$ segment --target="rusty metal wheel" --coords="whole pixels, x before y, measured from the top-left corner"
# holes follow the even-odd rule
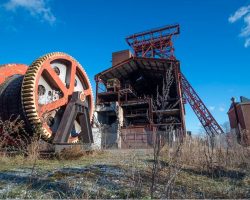
[[[26,73],[23,80],[21,92],[22,99],[22,103],[28,122],[35,128],[39,127],[39,131],[43,139],[49,142],[51,142],[56,132],[61,121],[64,110],[70,99],[73,92],[80,91],[83,93],[84,97],[82,97],[87,103],[90,115],[90,119],[92,119],[94,102],[92,90],[87,74],[79,63],[74,58],[64,53],[56,52],[44,55],[31,64]],[[74,143],[79,141],[78,135],[81,131],[81,127],[78,119],[76,119],[68,141],[70,143]]]

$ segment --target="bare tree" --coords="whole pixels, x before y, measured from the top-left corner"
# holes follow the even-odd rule
[[[155,135],[155,140],[153,146],[153,161],[150,192],[151,194],[151,198],[154,198],[154,194],[157,189],[157,183],[159,178],[164,179],[164,182],[166,182],[163,193],[168,195],[160,198],[165,198],[171,196],[171,188],[174,181],[181,168],[176,159],[180,153],[181,147],[180,143],[174,147],[174,151],[171,152],[169,149],[169,145],[165,141],[171,142],[173,135],[176,131],[173,124],[170,123],[169,125],[159,126],[156,128]],[[174,106],[170,104],[169,97],[170,99],[170,90],[174,80],[173,73],[173,69],[169,68],[166,73],[166,75],[163,79],[162,88],[157,87],[157,92],[156,97],[153,102],[153,111],[161,110],[171,109]],[[161,123],[164,117],[163,113],[158,112],[157,117],[157,124]],[[168,158],[169,162],[167,165],[162,164],[161,156]],[[167,168],[167,173],[165,177],[160,177],[158,173]],[[170,121],[176,121],[172,117]]]

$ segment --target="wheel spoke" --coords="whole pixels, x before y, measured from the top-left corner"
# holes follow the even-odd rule
[[[58,108],[66,104],[68,100],[67,101],[67,97],[64,97],[60,99],[55,101],[41,106],[39,110],[40,115],[42,116],[44,113],[49,112]]]
[[[72,62],[70,73],[70,82],[69,93],[72,94],[74,90],[75,84],[76,71],[77,63],[76,62]]]
[[[67,89],[64,84],[59,77],[55,72],[51,66],[47,66],[44,70],[46,73],[46,75],[50,77],[50,81],[60,89],[64,95],[64,97],[67,93]]]

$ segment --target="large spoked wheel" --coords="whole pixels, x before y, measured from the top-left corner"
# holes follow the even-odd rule
[[[22,104],[27,118],[29,122],[34,128],[38,128],[41,135],[44,140],[51,142],[60,124],[66,106],[70,100],[72,94],[77,91],[81,91],[89,109],[90,119],[92,119],[93,111],[93,95],[90,83],[86,73],[80,64],[72,57],[64,53],[50,53],[37,59],[28,69],[23,80],[21,94],[22,92]],[[74,143],[79,141],[78,135],[81,131],[79,119],[76,119],[68,141],[70,143]]]

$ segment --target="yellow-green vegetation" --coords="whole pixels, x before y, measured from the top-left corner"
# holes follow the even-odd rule
[[[80,157],[77,159],[72,160],[56,158],[56,155],[54,158],[50,159],[39,159],[39,158],[35,161],[28,156],[19,155],[14,157],[2,156],[0,160],[0,171],[11,170],[22,168],[29,168],[33,166],[35,163],[35,167],[36,169],[47,170],[51,170],[60,168],[64,167],[79,166],[84,166],[96,163],[97,162],[102,162],[102,160],[106,160],[108,157],[108,153],[99,152],[95,152],[95,153],[84,156],[84,155]]]
[[[179,175],[175,183],[176,186],[180,186],[185,187],[185,194],[184,198],[197,198],[197,195],[200,194],[200,198],[234,198],[232,199],[239,198],[246,198],[247,193],[249,196],[249,184],[245,182],[247,181],[245,180],[249,179],[249,173],[248,175],[246,174],[243,178],[239,177],[238,179],[234,178],[226,177],[213,178],[210,176],[194,173],[190,172],[186,172],[183,170]]]
[[[0,198],[55,198],[57,199],[64,198],[150,198],[150,190],[152,173],[153,155],[153,149],[149,150],[114,150],[83,152],[72,151],[72,149],[50,159],[45,159],[19,155],[13,157],[1,156],[0,163]],[[175,148],[164,148],[160,155],[159,164],[159,171],[155,187],[154,198],[163,198],[166,192],[173,198],[250,198],[250,172],[249,157],[240,160],[237,165],[234,165],[236,157],[228,159],[231,161],[224,160],[219,165],[214,156],[214,163],[207,164],[202,147],[199,154],[197,148],[187,149],[184,143],[181,150],[186,152],[178,154],[178,160],[175,156]],[[193,161],[194,155],[189,155],[188,150],[191,154],[195,153],[197,160]],[[172,177],[171,187],[167,186]],[[177,172],[175,165],[180,166]],[[243,166],[240,162],[245,163]],[[228,163],[228,166],[223,163]]]

